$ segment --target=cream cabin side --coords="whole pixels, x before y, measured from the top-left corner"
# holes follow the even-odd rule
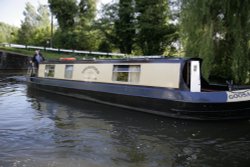
[[[73,80],[89,82],[109,83],[116,84],[138,85],[145,86],[161,87],[174,88],[179,88],[180,82],[180,77],[181,63],[175,63],[118,63],[110,64],[112,63],[82,64],[60,64],[62,63],[54,64],[40,64],[38,73],[38,77],[45,78],[49,78]]]

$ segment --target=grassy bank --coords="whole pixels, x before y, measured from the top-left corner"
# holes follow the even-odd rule
[[[120,58],[122,57],[113,56],[103,55],[83,54],[71,53],[67,53],[58,51],[53,51],[41,50],[41,52],[46,59],[58,59],[64,57],[74,57],[79,60],[83,59],[94,58],[98,58],[96,59],[103,58],[101,59],[110,58]],[[0,50],[12,53],[22,54],[23,55],[28,56],[30,57],[34,55],[35,51],[35,49],[30,49],[16,48],[6,47],[0,46]]]

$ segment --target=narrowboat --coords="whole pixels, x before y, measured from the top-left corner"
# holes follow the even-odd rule
[[[221,120],[250,118],[250,87],[237,87],[230,84],[220,85],[210,84],[202,77],[201,68],[202,60],[197,58],[165,58],[161,57],[140,57],[138,58],[86,60],[65,59],[46,61],[40,64],[36,75],[32,74],[28,77],[28,82],[31,86],[41,90],[105,104],[129,109],[132,111],[138,111],[170,117],[186,119],[203,120]]]

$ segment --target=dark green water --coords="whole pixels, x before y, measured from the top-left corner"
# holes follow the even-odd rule
[[[215,122],[206,122],[188,121],[166,118],[143,113],[140,113],[84,101],[43,92],[31,89],[24,83],[15,80],[23,77],[15,77],[5,74],[0,74],[0,167],[10,166],[11,167],[81,167],[188,167],[246,167],[250,166],[250,120]]]

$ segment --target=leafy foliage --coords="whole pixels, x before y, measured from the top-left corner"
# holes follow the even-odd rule
[[[56,17],[58,21],[59,27],[56,32],[53,40],[56,47],[66,48],[71,49],[96,50],[98,43],[97,31],[93,28],[93,24],[95,16],[96,9],[96,5],[94,0],[81,0],[78,4],[78,0],[64,0],[63,5],[61,0],[49,0],[50,6],[52,12]]]
[[[21,24],[21,27],[18,32],[17,38],[17,42],[21,44],[40,45],[45,46],[50,38],[50,23],[49,16],[50,16],[48,8],[46,6],[42,5],[39,6],[37,12],[34,6],[30,3],[28,3],[30,2],[26,3],[25,11],[23,13],[25,17]]]
[[[144,55],[148,55],[161,54],[163,53],[166,46],[171,44],[176,38],[176,27],[173,25],[169,24],[169,18],[170,14],[169,7],[167,1],[159,0],[150,1],[146,0],[137,0],[136,3],[136,11],[138,16],[137,19],[137,41],[139,46],[142,50]]]
[[[159,0],[155,1],[140,0],[120,0],[119,3],[116,3],[109,5],[104,6],[99,25],[100,28],[104,33],[107,39],[115,46],[119,48],[121,52],[131,54],[129,53],[147,54],[145,55],[161,54],[165,51],[166,47],[176,40],[178,36],[176,32],[177,28],[174,24],[169,24],[169,20],[170,12],[168,9],[168,5],[166,1]]]
[[[79,4],[79,17],[80,15],[81,24],[84,26],[92,26],[94,20],[96,15],[96,5],[95,0],[81,0]]]
[[[95,22],[95,26],[100,32],[100,36],[101,42],[99,48],[100,52],[101,51],[107,50],[102,46],[106,46],[110,49],[106,49],[109,50],[112,48],[119,48],[118,39],[118,37],[115,32],[115,23],[117,19],[118,21],[118,4],[116,3],[112,3],[114,4],[107,4],[103,6],[102,5],[102,9],[99,14],[100,16],[100,18]]]
[[[7,24],[3,23],[0,22],[0,43],[6,42],[11,43],[11,42],[15,42],[16,38],[16,33],[17,35],[18,28]]]
[[[248,76],[250,64],[249,63],[249,42],[250,36],[249,32],[250,24],[249,22],[250,14],[249,10],[250,2],[246,1],[237,1],[223,0],[219,1],[213,0],[207,0],[203,1],[197,0],[182,0],[182,7],[181,15],[182,25],[182,37],[187,56],[200,57],[204,59],[204,70],[205,68],[207,78],[212,74],[225,79],[233,78],[238,83],[245,83]]]
[[[118,44],[119,48],[122,53],[126,53],[131,54],[135,38],[135,5],[133,0],[120,0],[119,4],[118,13],[118,18],[115,22],[115,33],[118,39]]]
[[[66,29],[71,28],[74,26],[75,22],[75,20],[74,20],[77,14],[78,9],[77,6],[77,0],[48,0],[48,2],[50,5],[51,12],[54,14],[57,19],[59,26],[62,30]]]

